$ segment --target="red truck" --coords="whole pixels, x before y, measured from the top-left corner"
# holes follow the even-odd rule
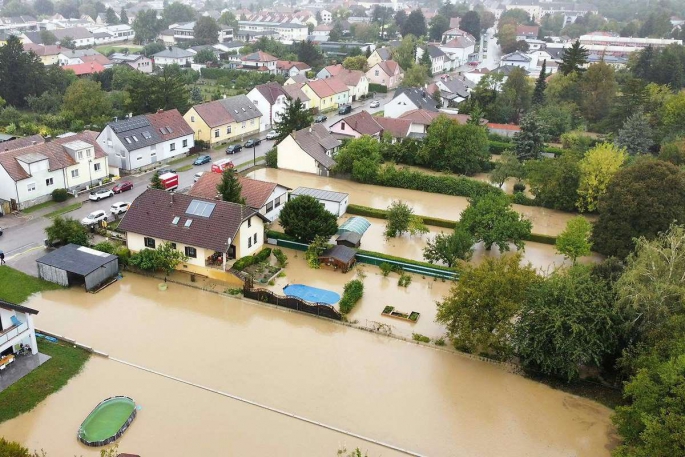
[[[159,178],[163,186],[165,191],[173,191],[177,189],[179,184],[179,179],[178,174],[174,173],[165,173],[161,175],[160,174]]]

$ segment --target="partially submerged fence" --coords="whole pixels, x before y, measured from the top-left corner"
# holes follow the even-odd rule
[[[262,302],[295,310],[339,321],[342,321],[342,316],[333,306],[316,303],[311,303],[292,296],[282,296],[266,289],[258,289],[252,288],[251,281],[246,281],[243,292],[245,297]]]

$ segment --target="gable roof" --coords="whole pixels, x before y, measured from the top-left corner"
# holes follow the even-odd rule
[[[518,36],[523,35],[529,37],[537,37],[539,32],[540,27],[536,25],[532,26],[526,25],[517,25],[516,31],[516,35]]]
[[[83,27],[70,27],[72,28],[50,30],[55,36],[58,40],[62,40],[69,37],[75,40],[78,39],[85,39],[93,37],[93,34],[87,29]]]
[[[300,101],[305,102],[309,101],[310,99],[301,89],[304,84],[290,84],[282,87],[287,94],[290,99],[295,100],[299,99]]]
[[[357,70],[353,70],[343,69],[334,77],[344,82],[348,86],[356,86],[365,75],[364,71]]]
[[[452,39],[446,42],[445,44],[441,45],[441,47],[448,48],[457,48],[461,49],[470,47],[475,45],[475,39],[469,35],[470,36],[459,36]]]
[[[240,58],[243,61],[266,62],[273,61],[277,61],[277,58],[269,54],[262,51],[258,51],[248,54]]]
[[[237,95],[235,96],[226,98],[194,106],[195,110],[202,119],[206,122],[209,127],[215,127],[235,122],[242,122],[262,116],[262,114],[246,95]]]
[[[427,52],[428,52],[431,59],[439,58],[440,57],[444,57],[446,54],[441,50],[437,47],[433,45],[428,45],[427,48]]]
[[[266,204],[269,198],[279,184],[275,183],[248,178],[238,175],[236,175],[241,186],[241,195],[245,200],[245,204],[250,207],[258,210]],[[218,199],[217,186],[221,182],[222,174],[210,172],[203,174],[197,182],[193,184],[188,194],[197,197],[209,200]]]
[[[39,56],[53,56],[58,55],[68,49],[63,47],[59,45],[46,45],[30,43],[26,43],[22,45],[25,52],[32,52]]]
[[[104,152],[95,140],[99,133],[91,131],[84,131],[77,134],[55,139],[47,143],[39,136],[40,141],[36,140],[36,144],[25,144],[31,137],[5,142],[0,145],[0,149],[4,149],[0,154],[0,164],[15,182],[31,177],[18,162],[23,157],[26,162],[47,158],[50,171],[61,169],[77,164],[63,145],[76,141],[83,141],[94,147],[94,158],[106,157]]]
[[[324,167],[328,169],[332,168],[336,163],[334,159],[326,154],[326,151],[331,150],[338,146],[342,143],[332,135],[324,125],[320,124],[314,124],[310,127],[307,127],[301,130],[294,132],[290,135],[300,147],[304,151]]]
[[[374,120],[383,128],[383,131],[389,133],[392,137],[397,138],[403,138],[408,136],[410,127],[412,123],[409,119],[396,119],[384,117],[378,117]]]
[[[287,94],[282,86],[276,82],[271,82],[255,86],[255,88],[266,100],[270,105],[274,105],[279,96],[284,96],[287,98],[288,94]]]
[[[501,61],[524,62],[529,62],[532,60],[531,57],[525,54],[520,51],[515,51],[513,52],[505,55],[501,57]]]
[[[95,73],[99,73],[105,70],[105,67],[101,64],[97,62],[86,62],[84,63],[61,66],[63,70],[70,70],[74,72],[77,76],[94,74]]]
[[[331,76],[335,76],[337,75],[344,70],[342,64],[338,64],[336,65],[331,65],[324,67],[324,70],[328,71],[328,72]]]
[[[344,92],[349,90],[346,84],[340,80],[333,78],[329,78],[325,79],[321,79],[312,81],[307,81],[306,84],[315,92],[317,96],[321,98],[328,97],[334,95],[338,93]]]
[[[172,194],[163,190],[153,189],[147,189],[136,198],[123,218],[119,227],[125,231],[191,246],[213,250],[217,252],[227,252],[229,247],[227,243],[228,239],[234,240],[242,222],[254,215],[261,217],[253,208],[233,203],[204,199],[181,193]],[[205,217],[188,213],[189,206],[194,201],[205,202],[214,206],[209,216]],[[179,218],[176,224],[172,224],[175,217]],[[190,226],[185,226],[190,219]]]
[[[401,74],[402,70],[398,63],[393,60],[385,60],[387,61],[382,61],[376,64],[379,67],[389,76],[393,76],[398,69]]]
[[[294,67],[301,71],[311,70],[311,66],[303,62],[295,61],[288,61],[278,60],[276,65],[278,69],[283,70],[289,70]]]
[[[427,92],[427,91],[421,88],[413,88],[399,87],[395,92],[393,99],[394,99],[403,94],[407,96],[414,106],[418,109],[423,109],[436,112],[438,112],[437,103]]]
[[[0,155],[4,151],[8,151],[26,147],[35,144],[43,143],[45,142],[44,138],[40,135],[36,134],[31,136],[17,138],[13,140],[5,141],[0,144]]]
[[[168,58],[172,59],[185,58],[189,58],[194,56],[195,54],[191,52],[181,48],[175,47],[171,47],[171,49],[168,48],[152,55],[153,58]]]
[[[363,135],[371,135],[380,134],[383,129],[382,127],[371,114],[364,110],[361,111],[339,120],[335,123],[333,125],[344,122],[353,130]]]
[[[379,48],[375,50],[375,51],[378,55],[383,61],[390,60],[391,60],[392,56],[391,50],[387,48],[383,47],[384,48]]]
[[[165,111],[160,111],[156,113],[136,116],[107,124],[113,131],[120,141],[128,151],[132,151],[180,137],[195,134],[192,129],[183,118],[177,109]]]

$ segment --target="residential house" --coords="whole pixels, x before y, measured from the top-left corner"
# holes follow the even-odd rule
[[[69,70],[74,72],[77,77],[89,77],[94,74],[103,72],[106,68],[98,62],[90,62],[88,63],[83,63],[70,65],[66,65],[61,68],[64,70]]]
[[[500,60],[500,66],[515,66],[523,69],[529,71],[535,69],[537,66],[537,58],[535,55],[531,55],[525,54],[520,51],[515,51],[515,52],[502,56]]]
[[[436,46],[432,45],[427,45],[427,51],[429,55],[431,63],[431,72],[433,75],[444,72],[446,63],[449,64],[449,60],[446,54],[441,49]],[[420,59],[424,51],[424,50],[419,48],[417,51],[418,58]]]
[[[320,40],[322,38],[328,38],[333,28],[331,24],[319,24],[314,28],[312,32],[312,36],[314,37],[314,41]]]
[[[470,117],[469,115],[461,114],[454,114],[436,111],[432,111],[427,109],[416,109],[405,113],[400,116],[400,119],[411,122],[409,130],[409,137],[420,138],[424,137],[430,124],[439,116],[445,116],[456,121],[460,124],[466,124]],[[483,125],[487,123],[486,119],[481,121]]]
[[[109,173],[108,158],[96,141],[97,132],[85,131],[78,134],[71,134],[45,142],[39,135],[5,142],[0,146],[0,199],[11,202],[12,208],[24,209],[52,199],[52,190],[63,188],[73,191],[80,190],[107,177]]]
[[[235,96],[193,106],[184,116],[185,121],[190,125],[195,133],[195,139],[205,141],[212,145],[221,144],[243,138],[248,135],[257,134],[260,130],[262,113],[245,94]]]
[[[109,163],[113,174],[128,173],[187,154],[194,145],[193,131],[177,110],[160,111],[156,113],[137,116],[109,123],[96,139],[98,143],[106,153],[109,158]]]
[[[304,24],[286,22],[272,21],[239,21],[239,29],[236,35],[236,39],[247,41],[253,40],[263,36],[272,37],[277,40],[286,44],[302,41],[307,39],[308,31],[308,26]]]
[[[62,48],[62,50],[58,56],[58,64],[62,66],[69,65],[76,65],[84,63],[97,62],[106,68],[111,67],[112,63],[107,57],[92,49],[82,49],[70,50],[66,48]]]
[[[293,84],[300,84],[300,85],[305,83],[309,80],[305,74],[300,73],[300,74],[295,75],[291,76],[285,81],[283,85],[285,86]]]
[[[329,126],[330,132],[348,138],[357,138],[366,135],[379,139],[383,131],[383,127],[377,122],[377,118],[368,113],[365,109],[339,120]]]
[[[316,199],[321,206],[329,212],[339,218],[345,214],[349,203],[349,194],[313,188],[303,187],[298,187],[290,193],[289,199],[292,200],[301,196],[308,196]]]
[[[311,67],[307,64],[303,62],[293,61],[286,61],[278,60],[276,66],[278,73],[286,77],[291,77],[297,75],[302,74],[306,75],[307,72],[311,71]]]
[[[168,32],[161,35],[165,44],[177,44],[191,41],[195,39],[194,33],[195,21],[173,24],[169,26]],[[231,41],[233,38],[233,29],[229,27],[221,27],[217,35],[217,42],[220,43]]]
[[[277,153],[278,165],[280,169],[290,170],[315,174],[323,176],[328,176],[331,169],[335,164],[334,156],[342,143],[321,124],[313,124],[313,125],[292,133],[277,145]]]
[[[275,221],[279,216],[284,204],[287,202],[289,188],[275,183],[248,178],[238,175],[237,177],[241,186],[241,195],[244,199],[247,206],[256,210],[271,222]],[[207,200],[220,200],[217,190],[217,187],[221,181],[222,175],[218,173],[204,173],[192,187],[188,193],[189,196],[198,197]]]
[[[331,12],[325,9],[320,11],[321,19],[321,21],[325,24],[329,24],[333,22],[333,16]]]
[[[334,79],[340,80],[345,83],[349,90],[349,97],[352,102],[368,95],[369,89],[369,81],[365,73],[359,70],[352,70],[342,69]]]
[[[449,106],[455,106],[465,100],[469,95],[472,88],[476,86],[470,81],[462,77],[445,75],[445,76],[429,86],[426,90],[430,93],[433,94],[436,89],[440,91],[440,95],[442,99],[442,105],[446,107]]]
[[[95,45],[132,40],[134,39],[135,33],[131,26],[127,24],[116,24],[114,25],[110,25],[93,29],[92,30],[95,40]]]
[[[174,64],[181,66],[190,66],[196,53],[184,49],[173,46],[152,55],[153,63],[158,66],[164,66]]]
[[[384,113],[386,117],[395,118],[399,118],[405,113],[409,111],[420,109],[438,113],[437,103],[425,89],[421,88],[405,88],[401,87],[396,90],[392,100],[386,103],[384,107]]]
[[[253,53],[246,55],[241,58],[241,66],[238,68],[246,70],[263,71],[273,74],[278,73],[277,66],[278,59],[271,55],[262,51],[258,51]]]
[[[463,74],[464,78],[471,82],[476,86],[482,78],[491,71],[486,67],[482,67],[477,69],[469,71]]]
[[[171,193],[156,189],[147,189],[133,201],[118,227],[126,233],[126,245],[133,253],[146,249],[156,249],[168,242],[187,257],[187,261],[180,264],[177,268],[184,271],[198,273],[213,277],[221,272],[227,272],[232,264],[232,260],[255,254],[262,249],[264,241],[264,222],[268,221],[257,210],[243,205],[210,199],[204,199],[181,193]]]
[[[368,67],[371,68],[380,62],[385,61],[392,60],[392,51],[388,48],[385,47],[381,48],[376,48],[367,59]]]
[[[389,135],[391,138],[392,144],[409,136],[411,129],[411,121],[403,119],[394,119],[387,117],[376,117],[375,120],[383,128],[382,136]]]
[[[458,36],[437,46],[447,55],[447,59],[450,62],[449,67],[445,70],[450,70],[455,69],[469,62],[474,54],[475,50],[476,40],[472,35],[466,33],[462,36]]]
[[[63,48],[59,45],[47,45],[28,43],[23,44],[24,52],[32,52],[38,56],[44,65],[59,65],[59,55],[67,48]]]
[[[253,103],[262,114],[260,121],[260,131],[265,131],[273,128],[274,124],[279,121],[282,114],[286,108],[288,94],[281,85],[276,82],[269,83],[255,86],[247,95],[248,99]]]
[[[368,79],[370,84],[376,84],[385,86],[389,89],[395,89],[402,81],[404,72],[397,62],[390,60],[379,62],[372,66],[366,73]]]
[[[335,76],[341,72],[344,69],[341,63],[336,65],[330,65],[323,68],[316,74],[316,78],[321,79],[326,79]]]
[[[304,109],[308,110],[311,108],[310,103],[310,98],[301,90],[302,84],[292,84],[288,85],[284,85],[283,88],[292,102],[299,99],[302,104]]]
[[[115,64],[123,65],[127,65],[134,69],[144,73],[152,73],[153,69],[153,64],[152,60],[141,54],[131,54],[115,53],[110,56],[110,60]]]
[[[311,107],[316,109],[321,112],[324,112],[336,109],[340,106],[349,102],[349,89],[343,82],[334,78],[328,79],[322,79],[311,81],[304,83],[301,89],[311,101]]]
[[[71,38],[75,44],[75,46],[79,48],[84,47],[91,47],[95,45],[94,34],[84,27],[73,27],[65,29],[56,29],[51,31],[57,39],[58,45],[62,41],[68,38]]]
[[[540,27],[536,25],[531,26],[529,25],[517,25],[516,30],[516,41],[526,41],[530,39],[537,39],[539,34]]]
[[[19,305],[2,300],[0,300],[0,354],[12,354],[16,352],[18,348],[24,345],[30,346],[32,355],[38,354],[38,349],[35,333],[35,327],[33,321],[33,315],[38,314],[38,310]]]
[[[445,43],[459,37],[472,36],[467,32],[458,28],[451,28],[443,33],[441,43]]]

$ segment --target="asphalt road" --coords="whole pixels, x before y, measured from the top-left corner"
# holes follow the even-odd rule
[[[45,228],[51,224],[51,220],[40,216],[29,215],[17,216],[6,216],[0,220],[0,226],[6,227],[3,234],[0,238],[0,248],[5,254],[8,264],[34,275],[36,270],[34,262],[43,252],[45,233]],[[132,190],[95,202],[88,201],[88,193],[83,193],[74,199],[69,200],[69,204],[79,201],[84,202],[82,207],[64,215],[68,217],[79,220],[96,210],[104,210],[108,212],[112,204],[119,202],[131,202],[146,189],[152,175],[152,171],[141,175],[125,177],[121,181],[131,181],[134,186]],[[186,171],[179,172],[179,190],[182,191],[192,187],[194,176],[199,171],[209,172],[211,168],[211,163],[222,158],[230,157],[236,166],[252,161],[254,157],[262,157],[275,145],[274,141],[263,139],[262,143],[253,150],[244,148],[236,154],[228,155],[224,152],[225,146],[218,150],[211,149],[202,153],[211,156],[212,162],[198,166]],[[353,103],[353,110],[351,114],[363,109],[373,113],[383,110],[385,102],[392,98],[392,93],[387,94],[378,94],[375,99],[382,102],[379,108],[368,108],[372,100]],[[327,126],[350,114],[341,116],[336,112],[328,113],[328,119],[323,123]],[[196,158],[192,156],[186,161],[169,166],[176,169],[191,163]],[[262,132],[259,137],[264,138],[267,132]],[[110,221],[115,220],[110,215]],[[111,188],[114,184],[105,187]]]

